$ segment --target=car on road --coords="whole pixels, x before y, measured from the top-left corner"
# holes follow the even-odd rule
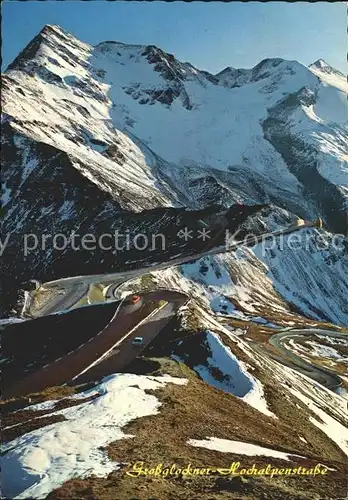
[[[131,304],[136,304],[140,302],[142,298],[140,295],[132,295],[125,298],[124,302],[126,305]]]
[[[132,339],[132,344],[135,345],[142,345],[144,342],[144,338],[140,336],[136,336],[138,337],[134,337],[133,341]]]

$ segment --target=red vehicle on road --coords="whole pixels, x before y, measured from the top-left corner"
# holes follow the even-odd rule
[[[134,305],[139,303],[142,299],[143,298],[139,295],[129,295],[131,296],[127,296],[124,300],[124,305]]]
[[[136,304],[137,303],[141,300],[141,296],[137,295],[133,295],[130,299],[132,304]]]

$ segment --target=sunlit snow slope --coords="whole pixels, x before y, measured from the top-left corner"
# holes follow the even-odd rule
[[[347,86],[343,76],[328,66],[308,68],[295,61],[276,59],[264,60],[251,70],[234,70],[230,68],[215,76],[178,61],[172,56],[153,46],[126,45],[118,42],[104,42],[94,47],[81,42],[56,26],[46,26],[8,68],[4,81],[4,119],[16,138],[15,148],[23,149],[23,136],[49,145],[69,155],[73,168],[106,192],[122,206],[135,210],[163,204],[188,203],[195,206],[214,201],[230,202],[238,197],[256,201],[270,199],[304,216],[321,213],[334,229],[342,227],[343,219],[331,217],[327,191],[338,209],[343,209],[347,195],[348,177],[345,146],[346,129],[345,96]],[[35,159],[34,154],[30,166],[24,170],[20,184],[14,181],[13,174],[5,172],[4,199],[8,202],[19,187],[23,186],[29,174],[34,175]],[[304,159],[298,143],[307,145],[308,151]],[[290,145],[279,144],[279,128],[285,141]],[[289,147],[293,155],[289,161]]]

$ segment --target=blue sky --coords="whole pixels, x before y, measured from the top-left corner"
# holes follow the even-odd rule
[[[346,6],[344,2],[330,3],[325,2],[313,3],[300,2],[292,3],[275,2],[225,3],[218,2],[206,3],[197,2],[191,3],[139,2],[71,1],[19,2],[9,0],[2,5],[2,50],[3,64],[5,68],[45,24],[57,24],[87,43],[95,44],[105,40],[116,40],[128,43],[155,44],[183,61],[189,61],[197,67],[215,73],[228,66],[239,67],[252,67],[265,57],[280,57],[291,60],[296,59],[305,64],[309,64],[319,58],[325,59],[329,64],[346,73]]]

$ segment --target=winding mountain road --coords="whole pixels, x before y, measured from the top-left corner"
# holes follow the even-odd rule
[[[31,374],[25,376],[5,390],[7,398],[41,390],[46,387],[71,382],[83,382],[120,370],[137,356],[155,337],[188,299],[185,294],[167,290],[158,290],[142,296],[142,301],[166,301],[161,307],[143,319],[139,313],[142,309],[126,308],[122,300],[113,317],[105,328],[76,349]],[[87,293],[89,285],[98,282],[114,281],[109,290],[110,299],[114,299],[116,290],[120,284],[149,272],[189,262],[210,255],[226,252],[247,244],[245,240],[233,242],[229,245],[212,248],[204,252],[188,256],[182,256],[154,266],[116,273],[65,278],[46,283],[40,287],[42,291],[53,290],[53,297],[36,312],[36,317],[70,308],[75,304]],[[335,390],[341,385],[341,378],[333,372],[318,365],[305,361],[284,345],[285,339],[318,333],[341,338],[348,338],[348,336],[335,332],[319,330],[286,330],[272,336],[269,341],[284,357],[272,356],[277,360],[303,373],[329,388]],[[299,226],[294,226],[278,231],[257,236],[256,240],[261,241],[268,237],[273,237],[284,234],[288,234],[303,228],[317,226],[318,222],[305,222]],[[144,339],[140,348],[132,343],[134,336],[139,336],[139,331]],[[265,354],[266,350],[260,346],[254,346]]]
[[[26,374],[12,383],[3,374],[3,394],[5,398],[16,397],[35,392],[41,391],[48,387],[71,383],[81,383],[96,379],[105,375],[119,371],[142,352],[146,347],[161,331],[164,327],[175,315],[180,307],[186,303],[189,298],[183,293],[167,290],[145,293],[137,303],[129,302],[128,297],[119,303],[111,319],[104,328],[97,332],[89,340],[84,339],[78,346],[46,365],[30,373]],[[140,346],[133,343],[135,337],[140,336],[144,339]],[[31,320],[34,327],[38,320]],[[51,315],[52,322],[56,317]],[[83,328],[83,320],[80,327]]]
[[[328,330],[312,329],[308,330],[294,329],[289,330],[287,329],[274,335],[269,339],[269,343],[275,347],[279,352],[286,356],[287,360],[291,360],[287,362],[283,359],[282,362],[308,376],[330,389],[335,390],[342,385],[342,380],[336,373],[315,363],[306,361],[301,357],[297,355],[285,345],[285,341],[302,337],[310,336],[318,334],[340,339],[346,340],[348,346],[348,334],[341,333]]]

